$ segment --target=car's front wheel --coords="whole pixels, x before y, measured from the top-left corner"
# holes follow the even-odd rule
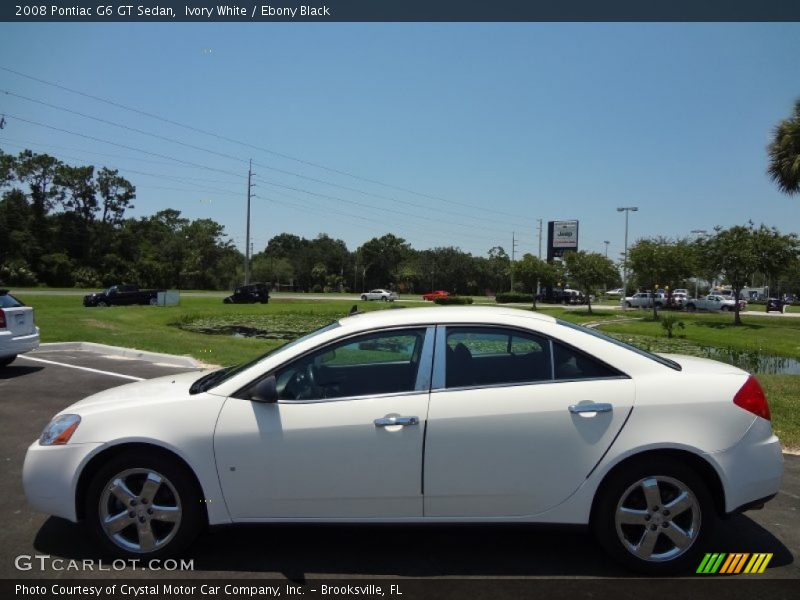
[[[593,529],[601,544],[614,558],[630,569],[648,574],[663,575],[681,572],[696,567],[705,542],[709,537],[715,521],[713,501],[704,481],[691,469],[681,464],[656,459],[634,463],[610,477],[601,490],[592,518]]]
[[[17,357],[17,355],[12,355],[10,356],[0,357],[0,367],[4,367],[12,363]]]
[[[86,497],[85,512],[88,526],[96,540],[112,555],[148,559],[171,555],[179,552],[191,543],[201,530],[204,520],[196,484],[187,469],[176,460],[158,453],[132,452],[119,455],[111,459],[91,480]]]
[[[366,295],[362,295],[361,298],[362,301],[367,301],[367,299],[368,299]]]

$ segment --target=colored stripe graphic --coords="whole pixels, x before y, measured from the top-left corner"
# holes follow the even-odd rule
[[[773,553],[756,553],[752,554],[748,553],[706,553],[696,571],[699,574],[715,574],[764,573],[773,556]]]

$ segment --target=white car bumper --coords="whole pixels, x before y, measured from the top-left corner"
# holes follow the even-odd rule
[[[0,357],[12,356],[28,352],[39,347],[39,330],[37,326],[35,333],[22,336],[16,336],[10,331],[4,331],[0,332]]]
[[[28,503],[34,510],[77,522],[76,505],[76,493],[79,473],[101,444],[97,443],[77,444],[69,444],[57,446],[40,446],[37,439],[28,449],[23,466],[23,486]]]
[[[773,496],[779,491],[783,472],[783,458],[779,440],[772,432],[770,422],[757,417],[754,422],[740,441],[729,449],[719,452],[706,455],[717,466],[725,491],[725,512],[732,512],[753,502]]]

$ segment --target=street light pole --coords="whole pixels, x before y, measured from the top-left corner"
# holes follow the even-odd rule
[[[707,234],[707,230],[697,229],[695,230],[691,230],[691,234],[696,234],[697,238],[698,239],[703,236]],[[699,277],[695,276],[695,298],[698,298],[699,290]]]
[[[608,258],[608,249],[610,242],[611,241],[606,240],[603,242],[605,245],[605,257]]]
[[[625,212],[625,230],[624,249],[623,272],[623,291],[622,304],[624,310],[626,307],[625,300],[627,296],[627,264],[628,242],[629,213],[638,211],[638,207],[628,206],[630,207],[618,207],[616,212]]]

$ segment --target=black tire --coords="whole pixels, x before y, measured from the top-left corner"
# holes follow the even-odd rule
[[[703,479],[692,469],[678,462],[656,458],[632,462],[613,474],[603,483],[596,500],[592,514],[591,527],[599,542],[614,559],[630,570],[650,575],[670,575],[696,569],[707,542],[713,533],[716,517],[713,499]],[[694,496],[695,504],[689,509],[668,518],[676,521],[658,525],[654,524],[656,519],[667,520],[662,514],[664,506],[652,513],[656,516],[648,518],[650,525],[623,525],[620,529],[624,534],[619,534],[615,517],[618,505],[624,497],[630,499],[638,492],[636,483],[649,478],[664,480],[660,495],[665,505],[669,505],[669,490],[680,490],[670,484],[675,480]],[[664,532],[678,523],[680,519],[680,526],[686,531],[694,531],[693,539],[686,549],[672,558],[668,557],[655,560],[645,560],[635,555],[623,542],[622,535],[627,535],[635,540],[640,535],[637,528],[642,528],[640,544],[648,527],[656,527],[656,549],[664,549],[674,545]],[[697,518],[697,525],[687,526],[688,520]],[[643,509],[650,513],[653,507]]]
[[[367,301],[367,297],[366,295],[362,295],[361,298],[362,301]]]
[[[386,302],[390,299],[388,297],[384,296],[383,295],[382,299],[385,303]]]
[[[720,308],[722,312],[727,312],[731,310],[728,306],[724,306]]]
[[[17,357],[17,355],[11,355],[13,356],[8,356],[0,358],[0,367],[4,367],[12,363]]]
[[[693,304],[688,304],[686,308],[687,312],[696,312],[696,306]]]
[[[190,545],[205,526],[206,520],[201,504],[201,495],[194,477],[184,464],[166,454],[156,451],[127,451],[110,459],[94,476],[89,484],[84,501],[85,524],[98,545],[110,556],[147,560],[177,555]],[[152,505],[162,492],[172,499],[177,498],[177,504],[180,508],[180,519],[168,541],[151,551],[131,550],[113,541],[101,524],[101,506],[107,486],[118,476],[126,471],[139,469],[154,471],[165,479],[170,488],[163,483]],[[119,533],[128,537],[138,537],[135,523]],[[128,507],[133,511],[139,511],[147,505],[141,501],[137,507]],[[141,490],[130,486],[133,493],[138,494]],[[159,504],[165,503],[159,499]]]
[[[627,302],[625,303],[627,308],[632,308],[632,304],[629,302]]]
[[[157,298],[151,298],[149,301],[149,305],[152,306],[154,306],[158,305],[158,301]]]
[[[107,302],[103,301],[101,301],[97,303],[97,307],[107,307],[109,306]]]

